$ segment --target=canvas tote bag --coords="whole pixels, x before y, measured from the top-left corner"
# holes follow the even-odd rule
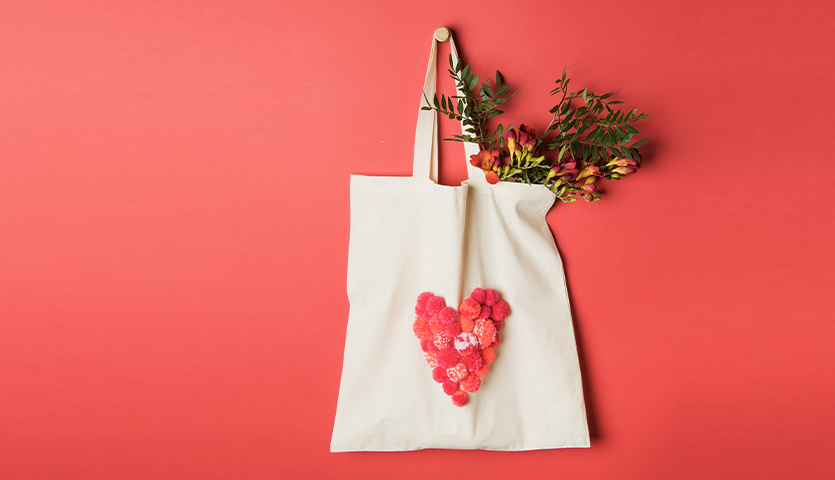
[[[350,176],[350,230],[347,289],[350,304],[343,368],[330,451],[397,451],[430,448],[508,450],[524,450],[590,446],[576,346],[562,264],[545,217],[557,197],[544,186],[505,182],[489,185],[481,170],[467,163],[469,178],[458,187],[437,184],[438,145],[436,112],[419,110],[412,177]],[[477,392],[469,394],[469,402],[461,408],[453,404],[433,377],[412,327],[418,295],[430,291],[455,309],[476,287],[495,289],[510,307],[493,360]],[[436,90],[437,39],[433,38],[423,93],[431,100]],[[477,144],[465,144],[466,160],[480,149]],[[450,37],[451,50],[455,63],[459,57]]]

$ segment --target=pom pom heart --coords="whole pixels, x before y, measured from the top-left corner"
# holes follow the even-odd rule
[[[480,313],[481,306],[478,302],[471,298],[467,298],[460,304],[459,308],[459,312],[463,316],[470,319],[474,319],[478,317]]]
[[[468,394],[463,391],[459,390],[452,395],[452,400],[453,404],[459,407],[465,406],[468,402]]]

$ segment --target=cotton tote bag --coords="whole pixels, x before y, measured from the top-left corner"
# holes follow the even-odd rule
[[[330,451],[398,451],[430,448],[508,450],[524,450],[590,446],[578,359],[562,264],[545,217],[557,197],[544,186],[505,182],[488,185],[481,170],[467,163],[469,178],[458,187],[437,184],[438,145],[436,112],[419,110],[412,177],[350,176],[350,230],[347,289],[350,304],[343,367]],[[431,292],[456,309],[477,288],[495,289],[509,307],[489,371],[464,407],[455,406],[436,380],[412,328],[416,317],[416,301],[422,292]],[[436,92],[437,40],[433,39],[423,93],[431,100]],[[465,144],[465,161],[480,148],[475,144]],[[451,50],[455,63],[459,57],[450,37]]]

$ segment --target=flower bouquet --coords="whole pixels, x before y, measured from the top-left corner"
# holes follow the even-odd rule
[[[471,164],[483,170],[489,183],[494,184],[500,181],[520,182],[545,185],[565,203],[575,202],[579,196],[590,202],[600,200],[599,179],[616,180],[639,170],[642,158],[638,149],[647,139],[635,140],[634,136],[639,133],[632,123],[650,116],[635,110],[625,112],[613,107],[624,102],[609,100],[613,93],[597,95],[585,88],[578,91],[570,91],[566,68],[550,96],[560,96],[559,102],[548,112],[554,115],[543,133],[538,137],[533,129],[523,124],[516,129],[512,124],[506,128],[500,123],[494,128],[487,127],[488,121],[504,112],[498,108],[518,92],[508,93],[510,89],[497,70],[495,77],[479,84],[480,77],[475,75],[469,65],[463,66],[460,58],[455,65],[450,54],[448,71],[463,95],[434,97],[432,102],[424,95],[426,106],[421,106],[422,110],[434,110],[452,119],[463,120],[464,133],[443,140],[477,143],[480,148],[479,153],[471,156]]]

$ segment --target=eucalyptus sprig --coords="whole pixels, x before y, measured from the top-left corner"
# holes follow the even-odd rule
[[[541,136],[536,137],[534,130],[523,124],[516,130],[512,124],[505,129],[500,122],[492,131],[487,125],[489,120],[503,113],[498,107],[514,96],[519,90],[508,95],[509,88],[498,71],[492,88],[493,77],[479,85],[480,77],[475,75],[469,65],[463,67],[460,58],[455,65],[450,54],[448,71],[463,95],[434,97],[432,102],[424,95],[426,103],[422,110],[434,110],[453,119],[461,120],[465,129],[463,133],[443,140],[477,143],[481,152],[471,157],[471,163],[485,171],[488,182],[508,181],[547,185],[563,202],[574,202],[578,196],[592,202],[600,199],[596,183],[599,178],[614,180],[635,172],[641,166],[641,156],[638,149],[647,139],[632,141],[638,132],[633,123],[650,116],[635,110],[625,112],[613,107],[624,102],[610,99],[614,93],[598,95],[585,88],[578,91],[570,91],[566,67],[550,96],[560,95],[560,101],[549,111],[553,117]],[[547,159],[546,154],[553,151],[557,152],[555,161]]]

